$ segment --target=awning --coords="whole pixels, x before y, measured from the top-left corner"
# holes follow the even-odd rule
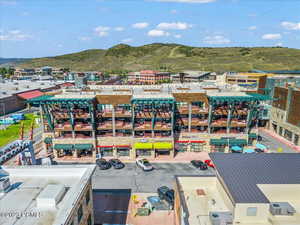
[[[44,143],[47,144],[52,144],[52,138],[51,137],[47,137],[44,139]]]
[[[93,145],[91,144],[75,144],[74,148],[78,150],[89,150],[93,148]]]
[[[210,141],[210,145],[227,145],[228,144],[228,140],[226,139],[211,139]]]
[[[30,91],[19,94],[17,94],[18,96],[26,100],[33,99],[31,98],[36,98],[44,95],[44,93],[38,90],[33,90],[35,91]]]
[[[265,145],[261,144],[257,143],[259,144],[256,144],[256,147],[262,150],[266,150],[267,148]]]
[[[153,145],[152,143],[135,143],[134,146],[135,149],[152,149]]]
[[[97,148],[113,148],[115,146],[111,145],[105,145],[101,146],[97,146]]]
[[[130,145],[117,145],[114,147],[121,148],[130,148],[132,146]]]
[[[154,143],[153,146],[154,149],[171,149],[173,148],[173,144],[169,142],[156,142],[158,143]]]
[[[247,145],[247,140],[243,139],[230,139],[229,141],[229,145],[232,146],[234,145],[239,146]]]
[[[55,144],[54,149],[59,150],[72,150],[74,146],[72,145],[74,144]]]
[[[255,133],[251,133],[247,136],[250,138],[255,138],[256,139],[257,138],[257,134]]]
[[[193,143],[205,143],[207,141],[197,140],[193,140],[189,142]]]
[[[187,140],[180,140],[176,141],[176,143],[189,143],[189,141]]]

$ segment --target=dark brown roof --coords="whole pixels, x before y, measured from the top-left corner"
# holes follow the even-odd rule
[[[173,95],[176,101],[179,102],[198,102],[198,101],[206,103],[208,106],[208,99],[206,94],[204,93],[173,93]]]
[[[114,105],[121,104],[130,104],[132,96],[133,95],[96,95],[97,102],[100,104],[110,104]]]

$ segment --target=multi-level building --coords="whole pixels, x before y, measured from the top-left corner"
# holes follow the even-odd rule
[[[216,74],[210,72],[200,71],[184,71],[182,72],[177,74],[171,75],[171,80],[173,83],[177,83],[194,82],[200,82],[206,80],[216,80]]]
[[[144,71],[136,72],[132,72],[128,74],[128,82],[136,84],[157,84],[161,82],[165,82],[170,81],[170,73],[168,72],[162,72],[150,70],[142,70]]]
[[[274,92],[274,99],[271,111],[270,126],[270,130],[273,131],[286,139],[294,144],[299,147],[300,143],[299,136],[300,138],[300,112],[299,114],[300,106],[300,89],[296,87],[286,85],[286,87],[275,87]]]
[[[268,77],[272,77],[273,76],[272,74],[262,73],[227,73],[226,76],[226,82],[230,84],[235,84],[244,88],[248,89],[248,91],[253,91],[261,93],[264,93],[264,89],[266,85],[266,81]]]
[[[103,156],[125,156],[133,158],[140,156],[156,157],[162,155],[174,156],[176,151],[212,151],[229,152],[231,146],[237,145],[242,147],[247,145],[255,139],[257,134],[258,111],[260,102],[266,100],[264,95],[256,94],[250,94],[225,90],[209,90],[214,87],[202,86],[198,84],[179,85],[127,86],[102,86],[92,85],[86,90],[67,89],[62,95],[44,96],[31,100],[32,104],[41,105],[44,122],[44,137],[48,137],[47,141],[48,147],[53,148],[56,157],[68,155],[78,157],[91,156],[95,157],[98,152]]]
[[[65,166],[57,165],[55,166],[34,166],[2,167],[0,171],[0,224],[3,225],[59,225],[94,225],[93,201],[91,177],[95,169],[95,165],[79,165]]]
[[[206,176],[176,176],[175,189],[175,211],[176,225],[193,225],[198,224],[217,225],[300,225],[300,180],[299,178],[300,170],[299,164],[300,160],[300,154],[291,154],[287,153],[277,154],[220,154],[210,153],[210,156],[216,168],[216,175]]]

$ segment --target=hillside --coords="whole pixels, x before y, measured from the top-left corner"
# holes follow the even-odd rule
[[[78,71],[91,71],[95,70],[104,71],[112,71],[125,70],[134,71],[142,69],[155,69],[166,68],[175,72],[185,70],[231,71],[248,71],[252,69],[267,70],[300,70],[300,50],[296,49],[277,47],[266,47],[244,48],[239,47],[217,48],[210,48],[192,47],[175,44],[165,44],[156,43],[137,47],[128,46],[130,45],[120,44],[106,50],[96,49],[88,50],[76,53],[53,57],[41,58],[36,58],[19,64],[20,67],[32,67],[51,66],[68,68]]]

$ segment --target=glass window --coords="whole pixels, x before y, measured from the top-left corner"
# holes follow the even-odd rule
[[[77,215],[78,219],[78,223],[80,223],[83,213],[82,205],[80,205],[79,209],[78,207]]]
[[[297,145],[298,145],[299,139],[299,135],[296,135],[295,133],[294,138],[294,144]]]
[[[90,190],[88,190],[86,194],[86,204],[88,204],[90,200]]]
[[[248,207],[247,210],[247,216],[256,216],[257,214],[257,208],[255,207]]]

